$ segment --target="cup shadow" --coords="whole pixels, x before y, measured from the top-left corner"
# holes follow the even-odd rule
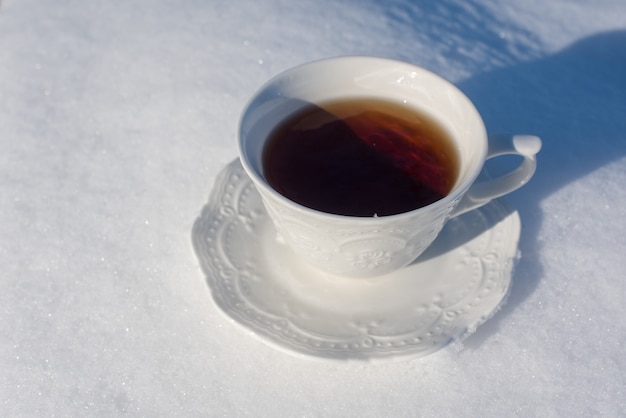
[[[505,199],[501,198],[491,202],[486,205],[449,220],[433,243],[417,258],[410,265],[418,264],[454,251],[459,248],[465,245],[480,235],[492,229],[509,216],[515,212],[514,208],[507,204]]]
[[[564,187],[605,165],[624,157],[626,153],[626,143],[623,139],[626,125],[626,30],[598,34],[581,40],[560,52],[542,59],[478,75],[456,84],[474,103],[480,112],[490,133],[512,132],[536,134],[542,138],[543,147],[538,156],[537,172],[527,185],[507,196],[507,201],[519,212],[522,222],[522,232],[519,244],[521,258],[515,269],[508,301],[494,317],[464,341],[464,346],[476,347],[499,329],[498,321],[513,311],[535,291],[543,275],[541,259],[542,243],[537,239],[545,216],[541,206],[542,200]],[[499,170],[494,161],[488,168]]]
[[[474,102],[483,117],[490,133],[536,134],[542,138],[543,147],[538,156],[537,172],[527,185],[507,196],[511,208],[501,212],[479,228],[459,228],[463,233],[454,236],[453,242],[438,246],[436,242],[415,263],[426,260],[463,245],[495,225],[516,210],[520,215],[522,226],[519,248],[521,255],[513,274],[512,284],[507,301],[494,316],[463,341],[464,346],[474,349],[499,330],[500,321],[528,299],[537,288],[544,273],[541,258],[542,244],[538,237],[545,216],[541,202],[560,189],[594,171],[626,155],[626,143],[623,139],[626,125],[626,30],[603,33],[583,39],[560,52],[543,58],[478,75],[455,84]],[[471,212],[450,221],[450,228],[456,223],[471,222]],[[488,162],[487,168],[495,173],[503,167]]]

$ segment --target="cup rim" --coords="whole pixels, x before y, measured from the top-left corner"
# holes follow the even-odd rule
[[[487,143],[487,135],[483,119],[473,103],[460,89],[451,82],[439,75],[423,67],[412,63],[388,58],[362,55],[346,55],[320,59],[304,63],[279,72],[258,88],[244,108],[239,121],[238,142],[239,159],[244,170],[256,186],[262,189],[262,194],[269,196],[292,209],[298,212],[326,220],[333,220],[347,222],[369,224],[400,220],[425,213],[438,210],[442,207],[449,206],[455,200],[460,200],[479,175],[487,153],[487,146],[485,146],[481,156],[481,163],[475,172],[468,174],[464,180],[456,185],[448,194],[440,199],[425,206],[397,214],[378,216],[358,216],[337,214],[323,211],[303,205],[286,197],[274,189],[256,169],[251,166],[247,159],[247,155],[244,148],[244,136],[241,128],[246,117],[250,110],[252,104],[267,87],[272,85],[280,79],[304,67],[321,64],[325,62],[332,62],[358,60],[366,60],[374,62],[408,66],[437,79],[445,84],[460,98],[464,101],[468,110],[474,114],[474,118],[479,122],[481,133]]]

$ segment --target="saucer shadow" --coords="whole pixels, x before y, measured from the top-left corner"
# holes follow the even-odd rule
[[[510,132],[536,134],[542,138],[543,147],[538,156],[537,172],[528,185],[507,196],[507,201],[519,212],[523,227],[519,246],[521,257],[514,273],[511,291],[507,302],[496,316],[478,329],[476,333],[465,341],[466,346],[477,346],[497,330],[499,321],[527,299],[536,289],[543,274],[541,262],[542,244],[537,239],[544,217],[540,202],[569,184],[602,167],[626,156],[626,143],[623,139],[626,128],[626,37],[626,31],[622,30],[599,34],[583,39],[560,52],[542,59],[479,75],[457,84],[475,104],[483,117],[490,133]],[[493,163],[486,166],[496,171],[500,168]]]

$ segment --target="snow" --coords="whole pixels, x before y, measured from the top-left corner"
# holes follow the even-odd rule
[[[626,7],[621,0],[508,2],[501,0],[387,1],[232,1],[168,0],[109,2],[90,0],[3,0],[0,4],[0,330],[0,416],[8,416],[340,416],[620,416],[626,407],[626,322],[625,240],[626,232]],[[322,362],[288,356],[242,331],[217,310],[190,243],[191,227],[206,201],[217,173],[236,156],[235,137],[239,115],[247,100],[262,83],[281,70],[313,59],[344,54],[378,55],[410,61],[442,74],[466,92],[482,112],[489,131],[539,134],[544,139],[537,174],[530,183],[507,198],[522,219],[521,253],[508,303],[469,338],[422,359],[384,364]]]

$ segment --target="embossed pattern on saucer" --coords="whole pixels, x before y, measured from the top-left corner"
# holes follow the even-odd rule
[[[359,279],[338,277],[320,272],[295,256],[279,239],[256,190],[236,159],[219,174],[209,200],[193,227],[192,236],[195,250],[216,303],[225,314],[267,342],[291,353],[342,360],[381,360],[418,357],[431,353],[468,334],[490,317],[499,307],[508,293],[520,230],[519,215],[499,200],[449,221],[437,239],[417,261],[400,271],[372,279]]]

